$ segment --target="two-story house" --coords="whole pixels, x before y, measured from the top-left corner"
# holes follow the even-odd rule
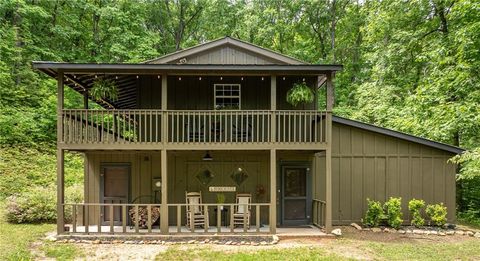
[[[334,100],[334,74],[343,69],[341,65],[310,64],[230,37],[226,37],[138,64],[91,64],[44,62],[34,62],[34,67],[56,79],[58,83],[58,227],[58,233],[123,234],[262,233],[275,234],[278,227],[301,227],[313,225],[330,230],[333,225],[360,221],[366,208],[366,198],[385,200],[392,196],[402,196],[406,221],[408,217],[406,202],[412,198],[421,198],[430,203],[443,202],[448,208],[450,221],[455,218],[455,180],[456,166],[446,160],[461,152],[459,148],[332,115]],[[64,202],[64,151],[77,151],[85,154],[85,203]],[[305,82],[316,95],[326,94],[326,107],[319,108],[318,101],[295,107],[286,102],[287,91],[297,82]],[[93,97],[91,90],[99,78],[113,83],[118,92],[116,99]],[[83,94],[85,101],[83,108],[64,108],[64,86]],[[73,213],[69,219],[65,219],[65,213]]]

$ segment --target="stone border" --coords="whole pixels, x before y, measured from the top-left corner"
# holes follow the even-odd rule
[[[410,227],[405,227],[398,229],[384,227],[362,228],[359,224],[353,223],[349,225],[360,231],[370,231],[376,233],[382,232],[387,233],[411,234],[426,235],[432,235],[443,236],[454,235],[471,236],[480,239],[480,232],[472,230],[452,229],[447,229],[431,227],[420,228]]]
[[[63,236],[59,237],[51,236],[47,236],[46,240],[59,243],[72,243],[95,244],[148,244],[171,245],[196,244],[204,245],[205,244],[228,245],[242,245],[259,246],[274,245],[279,242],[278,236],[274,235],[273,236],[253,237],[235,237],[219,238],[219,237],[199,239],[198,237],[168,238],[158,239],[119,237],[79,237],[69,236],[71,237]]]

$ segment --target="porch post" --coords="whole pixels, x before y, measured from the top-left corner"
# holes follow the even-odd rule
[[[269,223],[270,227],[270,233],[274,234],[276,233],[277,215],[277,194],[276,189],[277,191],[276,178],[277,169],[276,156],[276,150],[271,148],[270,153],[270,210],[269,215],[270,219]]]
[[[64,151],[62,147],[63,139],[63,120],[64,94],[64,75],[62,71],[59,71],[57,77],[57,167],[57,230],[57,234],[61,234],[65,232],[64,223],[64,159]]]
[[[160,229],[162,234],[167,234],[169,233],[168,218],[167,191],[167,182],[168,184],[167,177],[167,153],[166,149],[162,149],[161,152],[161,206],[160,211]]]
[[[326,173],[326,178],[325,183],[326,189],[325,202],[326,200],[325,213],[325,228],[328,234],[332,229],[332,166],[331,162],[332,150],[332,111],[334,102],[333,91],[334,86],[333,85],[332,77],[333,77],[330,71],[327,75],[327,97],[326,108],[327,112],[326,119],[327,119],[326,126],[326,136],[327,146],[325,159]]]

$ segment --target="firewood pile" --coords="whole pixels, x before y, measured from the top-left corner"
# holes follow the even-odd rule
[[[147,207],[138,207],[138,217],[139,221],[138,222],[138,226],[141,228],[147,228],[148,222],[148,212]],[[151,223],[153,224],[159,219],[160,215],[160,208],[158,207],[151,207]],[[132,221],[135,225],[137,223],[136,218],[135,208],[131,208],[129,211],[129,214]]]

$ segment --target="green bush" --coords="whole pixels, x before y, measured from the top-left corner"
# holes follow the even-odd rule
[[[374,227],[379,225],[381,221],[384,217],[384,212],[381,203],[378,201],[371,200],[367,198],[367,211],[363,220],[363,224],[370,227]]]
[[[425,203],[423,200],[419,200],[414,198],[415,199],[410,200],[408,206],[410,212],[412,217],[411,224],[412,225],[414,225],[416,227],[420,227],[424,225],[425,221],[421,214],[421,209],[425,207]]]
[[[6,218],[8,222],[15,223],[51,223],[55,222],[57,217],[56,208],[56,189],[54,186],[44,187],[36,186],[28,190],[7,198]],[[67,188],[65,192],[66,196],[65,202],[79,202],[83,201],[83,192],[81,186],[76,185]],[[72,217],[72,213],[71,208],[65,208],[65,219],[68,223]]]
[[[427,205],[426,209],[426,213],[429,217],[432,223],[437,226],[442,226],[446,223],[447,219],[446,217],[447,213],[447,208],[441,203],[439,204]]]
[[[400,227],[403,222],[401,208],[401,199],[399,196],[398,198],[390,197],[388,201],[384,203],[384,207],[386,212],[386,217],[388,225],[396,229]]]

